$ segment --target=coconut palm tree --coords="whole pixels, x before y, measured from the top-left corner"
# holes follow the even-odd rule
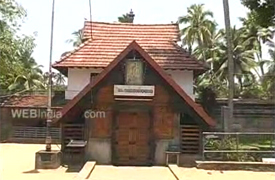
[[[211,39],[210,41],[204,50],[199,47],[196,47],[194,50],[193,55],[198,59],[203,59],[203,53],[204,51],[205,58],[205,62],[212,64],[210,70],[212,71],[216,63],[215,62],[219,61],[219,59],[218,55],[220,50],[219,45],[224,39],[224,30],[216,30],[216,28],[213,28],[211,31]]]
[[[65,80],[64,75],[60,73],[56,73],[54,74],[55,84],[58,85],[64,85],[66,81]]]
[[[275,43],[269,43],[270,47],[269,51],[268,51],[270,56],[270,60],[268,61],[266,61],[267,69],[268,69],[263,78],[263,84],[262,84],[264,89],[268,92],[268,96],[275,97],[274,90],[275,92]]]
[[[31,91],[36,90],[45,89],[43,82],[42,70],[40,68],[43,66],[35,66],[27,70],[22,74],[17,76],[14,81],[8,88],[8,90],[12,91],[16,89],[19,90],[26,90]]]
[[[258,71],[256,71],[258,74],[258,76],[261,76],[265,74],[264,70],[264,66],[265,62],[262,57],[262,44],[272,42],[272,40],[274,36],[274,30],[273,30],[269,28],[264,28],[258,25],[258,24],[255,17],[257,15],[253,12],[251,12],[247,14],[247,18],[240,18],[241,22],[242,20],[243,27],[240,29],[243,31],[243,35],[242,35],[245,40],[245,42],[251,49],[255,49],[257,52],[256,54],[261,74],[258,73]]]
[[[228,73],[228,87],[229,91],[228,96],[229,118],[228,116],[229,120],[233,120],[234,122],[234,114],[233,116],[234,108],[234,104],[233,100],[234,96],[234,88],[235,90],[234,83],[234,65],[233,58],[232,41],[230,17],[229,5],[228,0],[223,0],[224,17],[225,27],[226,38],[227,46],[226,45],[227,56],[228,62],[227,60],[228,65],[228,69],[227,67]]]
[[[248,85],[247,80],[252,79],[254,79],[253,74],[252,72],[251,74],[252,69],[257,65],[255,61],[254,56],[255,51],[245,44],[245,40],[242,37],[242,30],[234,28],[233,27],[231,31],[232,39],[232,44],[234,71],[234,78],[237,78],[239,82],[240,86],[240,90],[242,90],[244,85],[243,83],[245,80]],[[219,59],[220,59],[214,66],[214,71],[219,79],[227,79],[228,77],[228,59],[229,61],[228,54],[228,49],[227,44],[224,39],[224,41],[219,44],[219,49],[217,54]]]
[[[187,45],[189,50],[192,51],[194,43],[198,43],[199,48],[203,50],[202,52],[204,52],[205,47],[210,44],[211,44],[211,30],[212,30],[216,27],[216,23],[212,20],[213,16],[213,12],[206,10],[204,10],[204,4],[200,4],[198,5],[195,4],[190,6],[187,10],[187,15],[179,17],[178,22],[180,24],[188,25],[181,30],[181,34],[183,37],[183,43]],[[205,55],[203,59],[205,60]]]
[[[73,32],[72,34],[73,38],[71,39],[69,39],[65,42],[68,43],[72,43],[73,45],[73,47],[77,47],[86,41],[87,39],[84,38],[83,33],[83,29],[79,29],[79,30]]]

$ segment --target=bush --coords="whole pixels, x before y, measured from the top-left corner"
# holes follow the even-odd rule
[[[210,160],[215,160],[234,161],[243,161],[241,162],[250,161],[260,161],[260,158],[257,153],[247,153],[239,152],[241,153],[235,152],[230,153],[226,152],[220,152],[216,153],[208,153],[209,155],[205,157],[208,158]],[[228,135],[218,139],[211,139],[207,140],[205,147],[205,149],[210,150],[219,150],[221,151],[237,150],[237,142],[235,137],[229,136]]]

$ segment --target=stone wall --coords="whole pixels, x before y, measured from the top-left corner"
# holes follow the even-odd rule
[[[237,126],[235,124],[234,126],[234,121],[238,123],[237,127],[240,131],[253,132],[274,132],[275,128],[275,103],[270,101],[256,100],[235,100],[234,103],[234,120],[228,120],[228,125],[231,130],[235,127]],[[222,130],[224,126],[224,119],[222,109],[223,106],[227,106],[227,101],[225,100],[217,100],[217,104],[214,108],[214,112],[212,115],[217,121],[218,123],[217,128],[218,130]]]

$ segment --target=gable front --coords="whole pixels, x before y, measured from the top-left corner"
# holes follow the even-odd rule
[[[134,40],[130,45],[107,66],[98,76],[95,81],[90,83],[76,96],[63,108],[62,112],[63,116],[61,119],[65,117],[69,117],[68,114],[72,115],[73,114],[78,115],[82,113],[85,109],[85,107],[88,108],[87,101],[92,103],[91,94],[95,93],[101,88],[107,85],[112,86],[115,84],[123,84],[125,81],[123,73],[123,68],[126,60],[132,57],[132,52],[136,52],[139,57],[135,57],[142,59],[142,60],[148,68],[145,80],[144,85],[151,85],[155,86],[159,85],[163,88],[170,94],[174,94],[168,98],[171,104],[175,103],[178,108],[180,105],[179,111],[185,109],[189,111],[194,117],[196,119],[205,125],[214,126],[215,124],[214,120],[198,105],[194,102],[174,80],[151,58],[149,54],[142,49]],[[77,109],[78,114],[71,113]]]

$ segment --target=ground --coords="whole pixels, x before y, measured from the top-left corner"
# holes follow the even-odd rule
[[[13,144],[5,143],[0,145],[0,180],[14,180],[18,179],[23,180],[56,180],[54,179],[63,180],[73,180],[77,174],[76,172],[68,173],[66,168],[62,167],[56,170],[40,170],[38,171],[34,170],[35,156],[35,152],[45,148],[45,145],[17,144]],[[103,166],[96,166],[89,179],[106,180],[122,180],[120,179],[134,180],[138,179],[151,180],[156,179],[175,180],[175,177],[169,172],[168,168],[162,167],[125,167]],[[258,180],[258,179],[265,180],[275,180],[275,173],[271,172],[236,171],[219,171],[199,170],[195,168],[178,168],[176,173],[180,180],[218,180],[222,179],[224,180],[241,179]],[[53,149],[58,149],[58,146],[53,146]]]
[[[104,166],[96,166],[89,179],[102,180],[153,180],[176,180],[174,176],[167,167],[124,167]]]
[[[274,172],[264,172],[244,171],[216,171],[205,170],[193,168],[175,168],[177,169],[171,168],[173,169],[180,180],[229,180],[237,180],[241,179],[246,180],[274,180],[275,178],[275,170],[274,168]]]
[[[40,150],[45,149],[45,145],[15,144],[3,143],[5,144],[0,144],[0,180],[14,180],[18,179],[23,180],[56,180],[54,179],[63,180],[69,180],[75,177],[77,173],[66,173],[67,168],[62,167],[58,169],[54,170],[34,170],[35,164],[35,152]],[[55,144],[52,149],[59,149]]]

